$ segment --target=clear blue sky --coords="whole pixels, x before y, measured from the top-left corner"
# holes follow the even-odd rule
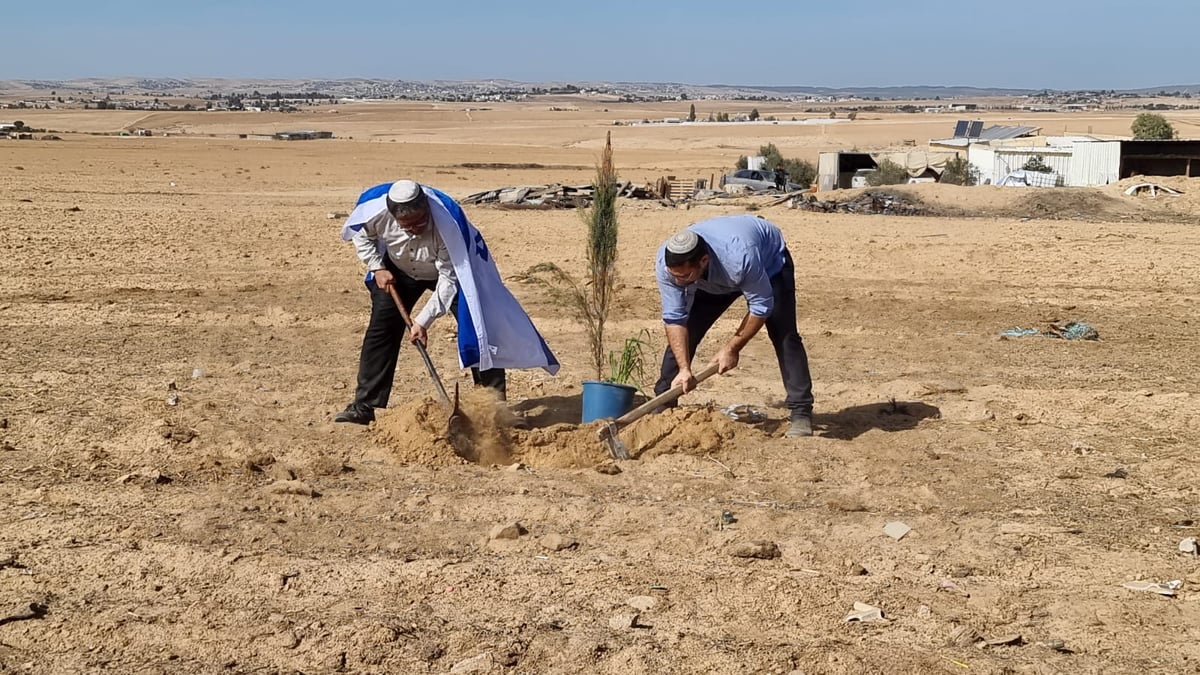
[[[0,79],[68,79],[78,77],[372,77],[413,80],[502,78],[524,81],[643,81],[712,84],[843,86],[948,85],[1031,88],[1129,88],[1200,83],[1195,34],[1200,26],[1200,0],[1046,0],[1012,3],[971,0],[825,0],[690,2],[447,0],[427,3],[363,1],[357,2],[191,0],[13,1],[0,14]]]

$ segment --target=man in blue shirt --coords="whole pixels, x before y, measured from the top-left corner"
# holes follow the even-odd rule
[[[722,216],[699,222],[672,236],[659,250],[656,271],[668,344],[655,390],[658,395],[677,385],[686,393],[696,387],[691,361],[703,336],[739,296],[745,297],[749,309],[736,332],[713,359],[722,374],[738,365],[740,350],[765,326],[775,349],[786,393],[786,404],[790,411],[789,437],[811,436],[813,400],[811,378],[806,352],[797,329],[794,266],[778,227],[764,219],[751,215]]]

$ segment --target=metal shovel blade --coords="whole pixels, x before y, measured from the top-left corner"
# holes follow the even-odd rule
[[[599,434],[601,438],[605,443],[611,458],[625,460],[632,459],[627,447],[619,438],[619,430],[614,420],[609,420],[604,427],[600,429]]]
[[[452,408],[447,423],[447,439],[460,457],[472,461],[477,460],[471,421],[467,415],[460,409],[459,386],[456,381]]]

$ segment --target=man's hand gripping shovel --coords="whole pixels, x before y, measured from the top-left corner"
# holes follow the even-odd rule
[[[673,402],[683,394],[682,387],[675,387],[650,400],[617,419],[608,421],[598,432],[599,439],[606,444],[611,458],[625,460],[631,459],[628,449],[618,436],[620,430],[661,406]],[[695,375],[697,385],[718,372],[718,365],[714,363],[709,365]]]

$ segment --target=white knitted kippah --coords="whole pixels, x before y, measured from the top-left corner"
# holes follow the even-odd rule
[[[411,180],[399,180],[392,184],[387,196],[390,201],[395,204],[407,204],[419,199],[423,194],[419,184]]]
[[[671,253],[678,255],[686,255],[692,253],[698,245],[700,240],[699,236],[694,232],[690,230],[684,230],[675,234],[667,241],[666,250]]]

